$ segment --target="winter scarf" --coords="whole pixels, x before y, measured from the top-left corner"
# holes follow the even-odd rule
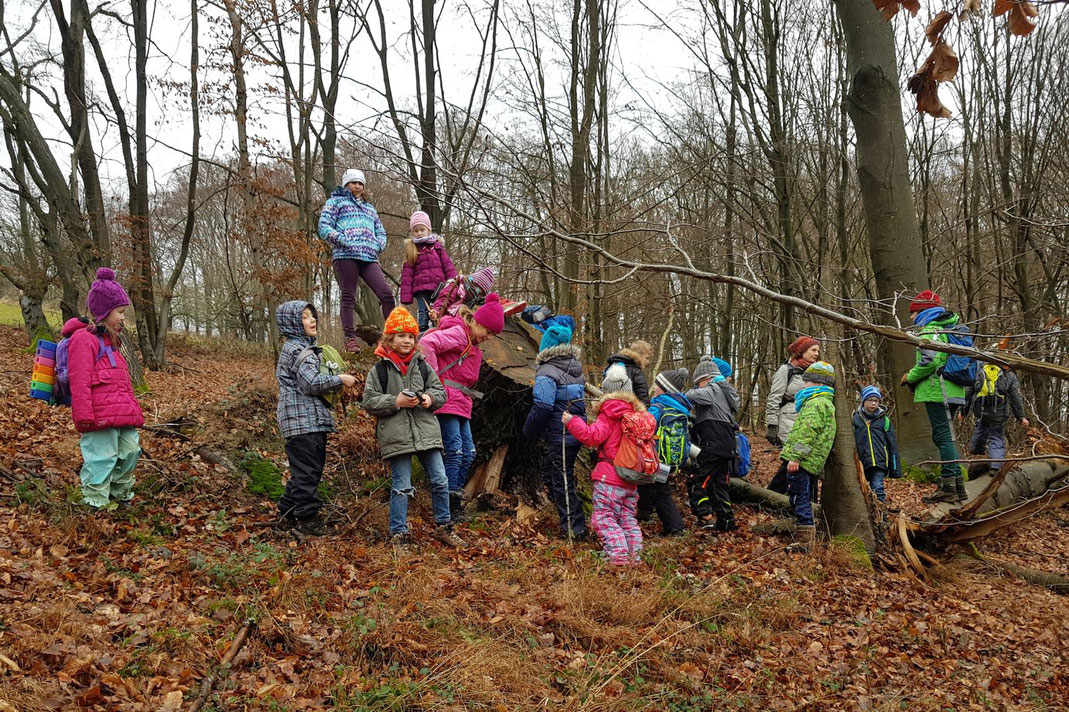
[[[834,388],[824,385],[806,387],[800,390],[795,396],[795,408],[796,412],[801,410],[803,406],[809,399],[818,394],[825,393],[834,396]]]

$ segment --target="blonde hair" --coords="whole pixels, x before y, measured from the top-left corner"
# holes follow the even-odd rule
[[[644,368],[649,365],[649,361],[652,357],[654,352],[652,345],[644,340],[638,340],[631,343],[628,349],[641,357],[646,362],[638,365]]]
[[[406,238],[404,242],[404,261],[411,266],[415,266],[418,261],[418,251],[415,244],[411,238]]]

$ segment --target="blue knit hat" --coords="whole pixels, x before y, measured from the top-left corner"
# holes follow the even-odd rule
[[[544,333],[540,343],[539,350],[544,351],[550,348],[561,345],[571,343],[573,336],[573,331],[560,325],[549,327]]]
[[[721,375],[727,378],[731,377],[733,372],[732,366],[726,361],[717,357],[713,357],[712,360],[716,365]]]
[[[861,401],[863,402],[870,398],[876,398],[882,402],[882,395],[878,386],[870,385],[862,389],[861,394]]]

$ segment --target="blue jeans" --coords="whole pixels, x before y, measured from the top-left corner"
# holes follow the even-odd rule
[[[812,505],[812,497],[816,490],[817,477],[800,467],[796,472],[786,472],[789,502],[793,510],[798,525],[814,525]],[[781,466],[786,471],[786,462]]]
[[[884,483],[886,472],[883,468],[875,467],[868,467],[863,471],[871,488],[880,502],[884,502],[886,498]]]
[[[414,293],[414,297],[417,305],[417,318],[419,329],[421,333],[427,330],[429,325],[429,309],[431,305],[430,298],[433,293],[432,291],[419,291]]]
[[[976,423],[970,442],[969,448],[970,454],[981,455],[986,454],[991,460],[988,467],[992,470],[998,470],[1003,464],[1002,460],[1006,455],[1005,442],[1004,423],[985,423],[981,420]]]
[[[412,453],[395,457],[389,459],[392,477],[389,513],[389,535],[408,533],[407,520],[408,499],[414,496],[415,490],[411,485]],[[448,492],[448,485],[441,450],[435,449],[416,453],[422,463],[430,484],[433,511],[436,524],[443,525],[449,524],[451,520]]]
[[[444,445],[443,459],[450,492],[460,492],[466,483],[469,471],[475,459],[476,451],[471,432],[470,419],[454,415],[439,415],[438,418]]]

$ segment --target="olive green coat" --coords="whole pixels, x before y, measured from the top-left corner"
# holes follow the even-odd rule
[[[378,375],[378,364],[368,372],[362,403],[367,412],[377,417],[376,433],[381,457],[388,459],[402,455],[443,448],[443,443],[438,421],[432,411],[442,406],[446,400],[446,392],[438,376],[424,361],[421,369],[422,354],[417,354],[410,363],[406,375],[402,375],[397,365],[388,359],[382,360],[386,365],[388,375],[386,393],[382,390]],[[396,403],[397,395],[405,388],[421,395],[425,393],[431,396],[432,405],[430,410],[421,407],[399,409]],[[424,382],[424,372],[428,378]]]

